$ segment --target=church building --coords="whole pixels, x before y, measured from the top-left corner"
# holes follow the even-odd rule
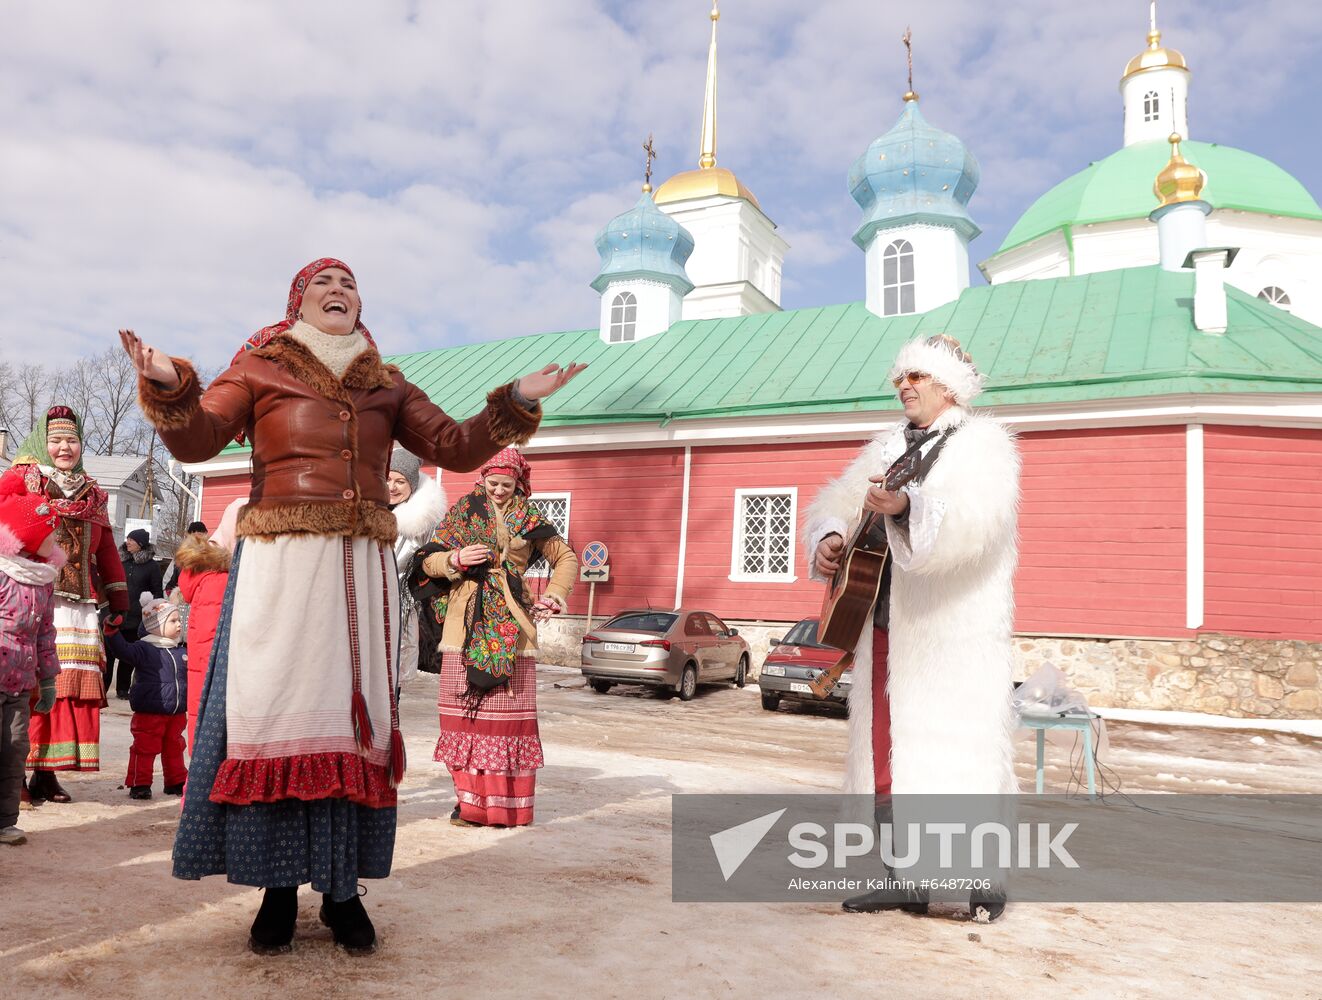
[[[1029,206],[998,248],[978,265],[988,284],[969,285],[979,166],[972,150],[923,116],[918,93],[905,92],[898,118],[847,168],[865,296],[860,302],[782,310],[782,270],[791,251],[766,206],[717,157],[717,23],[714,6],[698,164],[645,191],[598,233],[599,273],[583,277],[600,296],[599,324],[388,358],[453,416],[479,411],[487,388],[551,362],[588,361],[591,367],[555,399],[527,453],[534,466],[535,500],[577,548],[601,540],[610,548],[610,582],[596,586],[595,616],[635,607],[702,607],[761,641],[819,610],[823,587],[809,580],[798,527],[806,505],[869,438],[901,414],[887,371],[901,344],[922,333],[956,336],[989,380],[979,402],[1017,431],[1023,462],[1016,630],[1023,674],[1042,661],[1056,662],[1096,703],[1281,718],[1318,717],[1322,705],[1322,208],[1295,178],[1261,156],[1208,141],[1190,128],[1190,67],[1181,53],[1164,45],[1154,13],[1146,43],[1119,79],[1122,148],[1058,183]],[[248,452],[236,446],[192,470],[204,476],[201,518],[209,523],[247,486]],[[563,661],[574,663],[589,596],[581,585],[560,628]],[[454,500],[471,482],[448,474],[442,484]]]

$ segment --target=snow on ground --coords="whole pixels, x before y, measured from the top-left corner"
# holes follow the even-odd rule
[[[880,992],[899,996],[1138,997],[1165,995],[1322,996],[1315,984],[1322,905],[1012,904],[1000,922],[984,927],[955,916],[849,915],[820,904],[680,905],[670,902],[670,795],[676,792],[835,791],[845,744],[845,721],[816,707],[762,711],[755,688],[705,690],[689,704],[626,688],[595,695],[571,671],[545,669],[539,683],[547,767],[539,777],[536,824],[521,830],[459,829],[448,824],[453,788],[430,758],[435,735],[434,677],[412,681],[401,707],[411,766],[402,791],[394,876],[368,885],[366,901],[383,943],[377,955],[356,960],[335,950],[316,918],[317,897],[305,889],[294,954],[260,959],[244,947],[260,893],[213,878],[190,884],[168,877],[178,800],[160,798],[136,803],[120,787],[129,739],[127,703],[116,701],[103,715],[105,772],[66,781],[77,802],[22,814],[29,845],[0,850],[0,950],[6,998],[203,997],[207,1000],[288,995],[361,998],[400,997],[828,997]],[[1305,736],[1112,722],[1101,756],[1109,782],[1130,791],[1322,791],[1322,742]],[[1047,750],[1047,789],[1062,790],[1070,777],[1070,745],[1053,743]],[[1020,782],[1032,788],[1032,738],[1018,743]]]

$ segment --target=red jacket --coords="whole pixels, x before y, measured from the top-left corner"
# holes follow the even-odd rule
[[[180,547],[176,555],[176,565],[180,568],[179,589],[184,600],[189,606],[187,646],[188,663],[187,703],[188,721],[188,745],[193,748],[197,715],[228,580],[230,560],[228,552],[217,544],[190,536]]]

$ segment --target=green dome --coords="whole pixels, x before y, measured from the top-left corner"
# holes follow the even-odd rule
[[[1170,160],[1170,145],[1162,139],[1128,146],[1074,174],[1041,196],[1020,218],[1007,235],[998,253],[1063,227],[1119,220],[1146,218],[1158,205],[1152,186],[1158,173]],[[1217,144],[1188,141],[1180,145],[1185,158],[1203,170],[1209,179],[1200,196],[1215,208],[1234,209],[1272,215],[1322,220],[1322,209],[1299,181],[1274,163],[1242,150]]]

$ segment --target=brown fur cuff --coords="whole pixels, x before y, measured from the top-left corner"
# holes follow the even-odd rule
[[[537,429],[542,418],[542,407],[533,412],[519,405],[514,398],[514,383],[509,383],[491,391],[487,397],[489,419],[488,428],[492,440],[501,446],[526,443]]]
[[[180,378],[180,384],[172,389],[167,389],[139,375],[138,394],[139,404],[144,414],[151,423],[159,429],[176,430],[186,428],[200,407],[202,391],[195,369],[188,360],[180,358],[172,358]]]
[[[330,501],[321,503],[279,504],[256,503],[244,506],[238,515],[237,532],[239,537],[269,540],[285,535],[311,535],[365,537],[387,544],[393,544],[398,533],[394,514],[388,509],[377,504],[363,501]]]

